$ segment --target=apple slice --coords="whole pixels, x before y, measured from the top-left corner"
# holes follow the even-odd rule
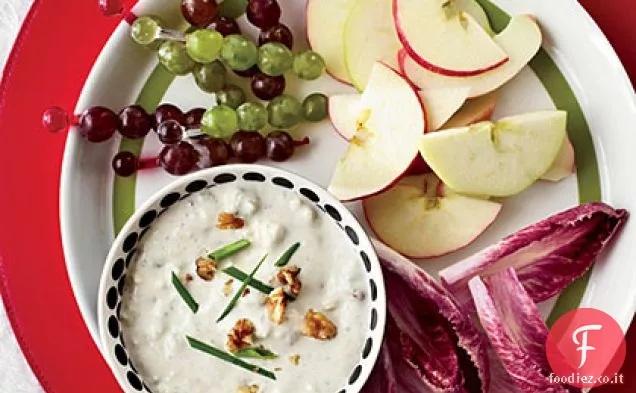
[[[526,15],[519,15],[512,18],[505,30],[493,38],[508,54],[510,60],[494,70],[480,75],[467,77],[450,77],[433,72],[417,64],[405,51],[399,54],[399,59],[401,72],[415,85],[424,90],[465,86],[470,88],[470,98],[480,96],[496,90],[519,73],[539,50],[542,40],[542,34],[540,29],[533,17]]]
[[[557,157],[550,168],[540,179],[545,180],[557,182],[571,175],[576,170],[575,159],[575,152],[572,144],[569,138],[566,137],[566,139]]]
[[[371,71],[375,62],[380,61],[395,69],[398,69],[397,54],[401,47],[393,21],[391,13],[391,0],[356,0],[355,4],[348,16],[345,26],[343,40],[346,66],[352,83],[359,91],[363,91],[368,82]]]
[[[439,180],[433,173],[419,176],[406,177],[389,190],[364,200],[363,205],[366,218],[371,228],[378,238],[405,256],[416,258],[426,258],[443,255],[468,245],[490,226],[501,210],[501,204],[486,200],[474,198],[452,193],[445,195],[437,195]]]
[[[419,91],[418,93],[424,106],[427,118],[427,125],[430,130],[438,129],[442,125],[459,109],[466,100],[468,88],[453,88],[451,89],[438,89],[425,92]],[[360,106],[361,94],[341,94],[330,96],[328,102],[328,111],[330,119],[334,128],[345,140],[350,141],[354,134],[356,129],[356,120],[360,113]]]
[[[327,72],[333,77],[345,83],[351,83],[345,62],[343,43],[344,26],[348,15],[355,4],[357,0],[308,0],[306,10],[307,36],[310,45],[313,50],[321,54],[326,64]]]
[[[490,36],[480,25],[471,14],[460,9],[454,0],[393,0],[393,12],[398,35],[400,41],[411,58],[423,67],[433,72],[451,76],[467,76],[478,75],[497,68],[508,61],[508,55]]]
[[[391,185],[406,171],[417,156],[417,142],[426,129],[425,111],[417,94],[410,84],[396,72],[382,63],[375,63],[368,85],[361,97],[360,106],[361,111],[356,121],[356,131],[345,154],[338,163],[328,188],[331,193],[341,200],[352,200],[378,193]]]
[[[463,127],[482,121],[489,120],[494,112],[496,105],[498,96],[498,92],[496,91],[483,96],[475,98],[466,102],[459,111],[452,116],[440,129],[445,129]]]
[[[459,193],[471,195],[506,196],[514,195],[522,191],[546,173],[556,158],[566,137],[566,120],[567,116],[565,111],[540,111],[502,119],[495,124],[488,122],[481,122],[468,127],[457,128],[423,135],[420,139],[419,148],[425,161],[447,186]]]
[[[491,37],[495,35],[490,25],[489,17],[479,3],[475,0],[454,0],[455,6],[457,9],[465,12],[471,15],[475,20]]]

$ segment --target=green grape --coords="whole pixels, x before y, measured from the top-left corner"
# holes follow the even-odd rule
[[[238,117],[238,128],[242,130],[251,131],[256,131],[261,129],[266,126],[268,119],[268,112],[262,104],[254,102],[245,102],[236,109],[236,113]]]
[[[189,73],[194,69],[195,63],[188,55],[186,51],[185,46],[183,43],[175,41],[166,41],[160,46],[158,53],[158,57],[161,64],[170,72],[177,75],[185,75]]]
[[[219,15],[225,17],[235,19],[245,13],[248,2],[248,0],[223,0],[219,5]]]
[[[313,93],[305,98],[302,104],[303,117],[308,121],[314,122],[318,122],[326,118],[328,114],[328,100],[327,96],[321,93]]]
[[[186,35],[186,49],[189,56],[196,62],[205,64],[216,60],[219,56],[223,43],[223,36],[219,33],[215,31],[206,29],[199,29]]]
[[[232,69],[238,71],[245,71],[252,67],[258,61],[258,50],[255,44],[251,40],[241,35],[233,34],[225,37],[221,53],[222,60]]]
[[[293,54],[284,44],[277,42],[270,42],[263,45],[259,48],[258,65],[260,70],[265,74],[271,76],[279,76],[283,74],[292,67],[293,58]]]
[[[285,129],[291,128],[301,122],[302,118],[302,105],[297,99],[291,96],[283,94],[270,101],[267,107],[269,123],[274,127]]]
[[[216,100],[218,105],[224,105],[234,109],[238,108],[242,104],[246,101],[246,96],[244,92],[241,88],[237,86],[232,84],[228,84],[221,90],[216,93]]]
[[[226,69],[222,62],[217,60],[207,64],[197,64],[194,69],[193,74],[197,85],[202,90],[209,93],[214,93],[224,88],[226,80]]]
[[[293,70],[300,79],[313,80],[321,76],[325,69],[325,63],[322,57],[314,51],[309,50],[298,54],[294,57],[293,64]]]
[[[158,19],[148,16],[143,16],[136,19],[133,23],[131,27],[131,36],[134,41],[141,45],[148,45],[152,43],[157,39],[162,28]]]
[[[201,122],[201,131],[214,137],[219,138],[229,138],[238,128],[238,120],[236,112],[230,107],[223,105],[219,105],[208,110],[203,114]]]

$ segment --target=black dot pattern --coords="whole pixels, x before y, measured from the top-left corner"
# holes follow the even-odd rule
[[[126,268],[129,266],[133,258],[136,253],[136,249],[134,249],[129,252],[126,257],[126,262],[125,264]],[[144,233],[143,231],[142,233]]]
[[[194,193],[199,191],[205,188],[208,184],[205,180],[197,180],[190,183],[186,186],[186,191],[189,193]]]
[[[143,214],[139,221],[139,226],[142,228],[148,227],[156,219],[157,215],[157,214],[156,210],[152,209]]]
[[[376,302],[378,293],[377,292],[377,286],[374,280],[370,278],[369,283],[371,295],[371,300]]]
[[[366,341],[363,350],[362,355],[363,359],[366,359],[369,355],[371,351],[372,347],[373,341],[371,337],[368,337]]]
[[[118,292],[116,287],[112,287],[107,291],[106,300],[106,301],[108,308],[112,310],[116,307],[118,299]]]
[[[140,391],[144,388],[141,381],[137,374],[131,371],[130,370],[127,374],[127,379],[130,385],[136,390]]]
[[[215,183],[221,184],[233,182],[237,180],[237,177],[232,174],[227,173],[223,174],[220,174],[215,177],[214,180]]]
[[[293,189],[294,188],[294,184],[290,181],[287,179],[280,177],[275,177],[272,179],[272,183],[279,186],[289,189]]]
[[[159,205],[163,208],[167,208],[171,206],[175,203],[180,199],[180,194],[176,192],[172,192],[164,196]]]
[[[265,176],[259,173],[255,172],[248,172],[243,175],[243,179],[247,181],[265,182],[266,178]]]
[[[350,239],[355,245],[359,245],[359,238],[357,234],[354,229],[346,225],[345,230],[346,233]]]
[[[126,366],[128,363],[128,358],[126,352],[126,351],[120,344],[116,344],[115,347],[115,354],[116,358],[118,361],[122,366]]]
[[[136,232],[131,232],[125,239],[123,243],[122,249],[124,253],[127,253],[132,250],[135,246],[137,242],[138,238],[138,233]]]
[[[306,188],[301,188],[299,191],[301,194],[311,201],[316,203],[320,201],[320,200],[317,194],[313,191]]]
[[[325,210],[334,220],[339,222],[342,221],[342,217],[340,213],[336,208],[329,204],[325,204],[324,208]]]
[[[349,379],[349,384],[351,385],[355,383],[358,379],[360,375],[362,370],[362,366],[358,364],[355,368],[351,375]]]
[[[377,326],[377,320],[378,318],[377,311],[374,307],[371,312],[371,315],[370,328],[373,332]]]
[[[120,278],[123,273],[125,266],[124,267],[125,262],[123,258],[119,258],[113,265],[112,269],[111,270],[111,275],[112,279],[116,281]]]
[[[117,338],[119,335],[120,330],[119,326],[119,322],[115,316],[111,316],[108,320],[108,329],[110,334],[113,338]]]
[[[371,263],[367,253],[364,251],[360,251],[360,255],[364,265],[367,272],[371,272]]]

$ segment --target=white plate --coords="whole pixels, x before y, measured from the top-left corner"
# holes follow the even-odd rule
[[[519,196],[507,199],[500,218],[475,242],[464,250],[421,264],[433,272],[525,226],[578,203],[580,193],[583,201],[600,198],[613,206],[636,212],[636,183],[632,174],[636,165],[636,103],[633,89],[617,56],[597,26],[575,0],[497,0],[497,5],[509,13],[530,13],[536,15],[545,34],[544,47],[548,54],[532,62],[534,67],[548,81],[546,90],[532,68],[527,68],[504,88],[497,107],[496,117],[556,106],[548,93],[553,92],[560,107],[574,103],[562,97],[570,85],[585,116],[576,121],[576,111],[570,111],[570,133],[577,151],[579,175],[557,184],[540,182]],[[149,196],[174,178],[158,170],[141,173],[136,180],[114,181],[110,161],[119,146],[119,139],[100,144],[88,144],[71,131],[64,159],[61,192],[61,225],[64,250],[71,283],[82,314],[93,337],[99,346],[96,306],[99,277],[114,234],[114,225],[120,226],[127,210],[144,203]],[[90,106],[103,105],[117,110],[135,101],[151,73],[155,77],[153,88],[144,90],[148,99],[160,91],[165,73],[152,73],[157,63],[154,54],[134,44],[128,35],[129,26],[122,22],[104,48],[89,77],[79,100],[76,113]],[[636,238],[636,222],[630,220],[615,245],[601,257],[594,269],[581,301],[580,291],[571,290],[558,302],[560,311],[578,306],[593,307],[609,312],[626,331],[636,307],[636,248],[628,239]],[[312,143],[288,162],[277,165],[298,173],[325,187],[339,157],[347,145],[333,130],[329,122],[325,121],[315,125],[303,125],[298,132],[310,136]],[[212,106],[213,96],[198,91],[192,76],[177,78],[169,87],[161,102],[171,102],[184,109]],[[304,28],[305,0],[283,3],[283,20],[294,32],[296,51],[306,47]],[[141,0],[134,10],[137,15],[154,14],[166,19],[172,27],[180,27],[178,1]],[[326,76],[316,81],[297,84],[291,75],[288,79],[288,92],[299,97],[315,91],[327,93],[352,92],[352,88],[341,84]],[[150,134],[143,148],[144,155],[156,155],[160,143]],[[568,81],[560,86],[558,75],[549,58],[553,60]],[[487,8],[494,22],[502,22],[492,7]],[[243,31],[257,32],[242,19]],[[358,206],[352,203],[351,208],[361,218]],[[587,135],[586,122],[592,138]]]

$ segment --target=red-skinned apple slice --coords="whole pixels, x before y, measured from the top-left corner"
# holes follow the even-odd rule
[[[348,15],[344,30],[343,41],[346,67],[353,85],[360,91],[364,90],[375,62],[382,62],[395,69],[398,69],[397,54],[401,47],[391,13],[391,0],[356,0],[355,5]]]
[[[357,0],[308,0],[306,10],[307,36],[309,43],[313,50],[321,54],[325,61],[327,72],[333,77],[345,83],[351,83],[345,62],[345,55],[343,45],[343,38],[345,23],[348,15],[355,4]]]
[[[393,0],[393,13],[398,36],[400,41],[411,58],[421,66],[433,72],[455,77],[479,75],[499,67],[508,61],[508,55],[490,36],[471,14],[460,9],[454,0]]]
[[[412,87],[401,75],[382,63],[375,63],[368,85],[361,97],[360,106],[360,114],[357,119],[357,128],[348,149],[337,165],[329,186],[329,191],[341,200],[354,200],[378,193],[387,188],[403,175],[418,155],[418,141],[426,129],[426,115],[418,95]]]
[[[449,120],[461,107],[466,100],[468,92],[468,88],[452,88],[450,89],[438,89],[425,92],[419,91],[418,93],[424,106],[427,118],[427,129],[432,130],[436,130]],[[356,129],[356,120],[360,113],[360,106],[361,94],[340,94],[329,97],[328,106],[328,111],[330,119],[334,128],[345,140],[350,141],[354,134]]]
[[[447,129],[467,126],[479,122],[489,120],[493,114],[496,106],[498,95],[497,91],[495,91],[483,96],[472,99],[466,102],[459,111],[457,111],[440,129]]]
[[[445,254],[461,248],[469,244],[489,227],[501,210],[501,204],[483,199],[473,198],[453,193],[445,195],[438,194],[440,180],[433,174],[405,177],[392,188],[382,193],[364,200],[363,207],[367,221],[378,238],[403,255],[414,258],[428,258]]]
[[[576,168],[575,159],[575,152],[572,144],[569,138],[566,139],[557,157],[551,167],[541,178],[543,180],[557,182],[562,180],[574,173]]]
[[[509,56],[509,61],[496,69],[480,75],[465,77],[451,77],[439,74],[422,67],[403,50],[398,56],[401,72],[415,85],[424,90],[461,86],[470,88],[470,99],[496,90],[511,79],[521,71],[537,52],[541,46],[542,36],[541,30],[532,16],[526,15],[517,15],[512,18],[505,30],[493,38]]]

